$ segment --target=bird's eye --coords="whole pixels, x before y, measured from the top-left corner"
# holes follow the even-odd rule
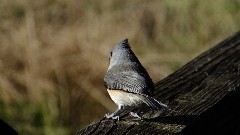
[[[112,57],[112,52],[110,52],[110,56]]]
[[[112,56],[112,52],[110,52],[110,53],[109,62]]]

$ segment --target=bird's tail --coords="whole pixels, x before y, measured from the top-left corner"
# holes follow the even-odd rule
[[[166,110],[169,109],[168,106],[158,101],[152,97],[151,97],[147,95],[143,95],[143,102],[149,106],[152,110],[158,110],[162,109]]]

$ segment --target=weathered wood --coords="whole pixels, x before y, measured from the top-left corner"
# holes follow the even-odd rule
[[[143,135],[152,134],[221,134],[240,134],[240,113],[239,109],[240,103],[240,31],[234,35],[228,38],[216,46],[197,57],[175,72],[159,82],[155,86],[155,90],[154,97],[164,103],[169,104],[171,110],[165,111],[152,111],[144,105],[138,108],[128,108],[120,114],[121,120],[119,121],[102,118],[101,120],[94,123],[79,131],[77,134],[145,134]],[[131,111],[140,111],[142,116],[146,119],[143,120],[138,120],[129,116],[127,113]]]

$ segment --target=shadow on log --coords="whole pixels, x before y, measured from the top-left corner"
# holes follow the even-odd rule
[[[2,134],[9,135],[18,135],[18,133],[10,126],[5,122],[4,121],[0,119],[0,130]]]
[[[145,134],[143,135],[152,134],[179,134],[183,135],[187,134],[191,135],[202,134],[206,135],[211,134],[225,134],[227,135],[240,134],[240,113],[239,109],[240,103],[240,31],[234,35],[228,38],[216,46],[197,57],[175,72],[159,82],[155,86],[154,97],[160,101],[169,105],[172,110],[162,111],[152,111],[145,106],[141,106],[138,108],[126,108],[120,115],[122,120],[118,121],[104,118],[98,121],[93,123],[85,128],[80,130],[76,135],[85,134]],[[146,119],[140,120],[136,119],[129,116],[129,111],[138,111]]]

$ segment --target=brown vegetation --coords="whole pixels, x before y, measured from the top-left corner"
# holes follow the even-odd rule
[[[148,71],[155,83],[175,70],[201,52],[209,48],[224,38],[239,30],[240,18],[240,3],[236,0],[202,1],[192,1],[188,0],[178,1],[170,1],[166,0],[160,1],[125,1],[118,0],[114,1],[107,0],[103,2],[95,0],[87,1],[89,0],[58,0],[60,1],[50,0],[35,1],[27,0],[0,0],[0,101],[0,118],[6,121],[16,129],[21,134],[49,134],[67,134],[76,132],[77,130],[93,121],[102,117],[105,113],[110,112],[116,107],[109,97],[103,85],[103,77],[108,65],[108,56],[112,47],[123,39],[127,37],[134,51]]]

